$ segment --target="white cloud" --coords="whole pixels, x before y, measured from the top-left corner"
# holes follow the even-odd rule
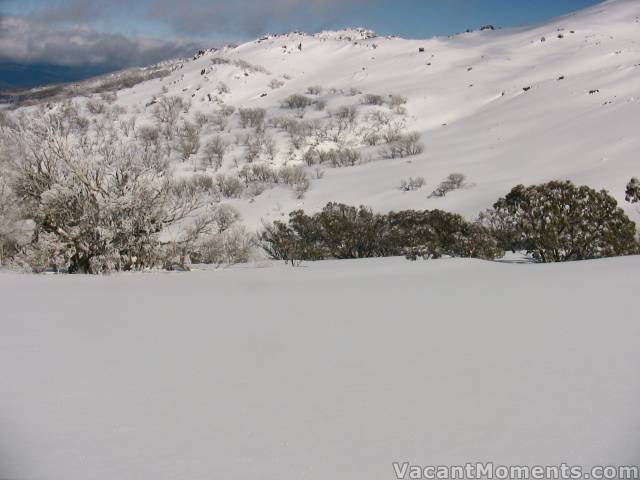
[[[49,63],[63,65],[83,65],[90,64],[122,67],[154,63],[169,58],[190,55],[200,46],[187,40],[162,41],[154,39],[135,37],[128,37],[118,34],[101,33],[87,26],[67,26],[53,25],[27,17],[4,16],[0,18],[0,60],[21,63]]]

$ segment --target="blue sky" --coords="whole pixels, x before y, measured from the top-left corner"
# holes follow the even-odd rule
[[[284,32],[296,29],[308,31],[355,26],[370,28],[383,35],[395,35],[412,38],[423,38],[454,33],[488,24],[505,27],[530,24],[597,4],[598,0],[139,0],[0,0],[0,59],[13,56],[15,60],[34,61],[107,63],[132,64],[156,61],[163,56],[173,56],[196,46],[248,40],[267,32]]]

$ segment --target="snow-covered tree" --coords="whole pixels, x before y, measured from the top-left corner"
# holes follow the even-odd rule
[[[87,136],[79,140],[71,137],[60,117],[51,115],[39,120],[32,119],[10,134],[15,148],[13,163],[16,195],[21,205],[21,216],[34,222],[33,236],[28,249],[29,262],[36,269],[54,267],[72,272],[93,273],[154,267],[162,264],[167,243],[160,236],[166,229],[177,228],[180,233],[173,240],[174,244],[192,242],[193,238],[205,233],[212,221],[196,220],[197,228],[180,228],[181,223],[205,204],[205,194],[195,183],[175,182],[165,158],[134,143],[115,142],[110,138]]]

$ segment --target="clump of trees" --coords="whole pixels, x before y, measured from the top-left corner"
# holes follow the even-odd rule
[[[252,128],[256,128],[262,126],[265,120],[266,116],[266,110],[262,108],[241,108],[238,110],[240,118],[240,123],[243,128],[251,127]]]
[[[225,155],[229,148],[229,146],[221,136],[215,134],[207,143],[204,147],[202,152],[203,154],[202,162],[204,167],[212,167],[217,171],[222,166]]]
[[[175,179],[166,156],[154,150],[150,150],[135,142],[124,143],[98,135],[76,139],[70,136],[67,124],[59,116],[51,115],[37,121],[32,119],[2,134],[2,147],[10,158],[10,186],[4,181],[0,192],[4,200],[11,201],[11,215],[0,211],[0,227],[11,218],[11,229],[2,226],[2,260],[10,255],[13,262],[33,271],[53,270],[74,273],[97,273],[155,268],[187,268],[197,245],[214,230],[221,215],[213,215],[210,207],[210,182]]]
[[[383,157],[390,159],[402,158],[410,156],[418,155],[424,152],[424,145],[419,141],[420,137],[418,133],[414,132],[404,134],[400,134],[388,143],[386,147],[383,150]]]
[[[518,186],[472,223],[459,215],[439,210],[423,211],[408,210],[378,215],[365,206],[355,207],[337,203],[328,203],[321,212],[309,215],[300,210],[291,213],[288,222],[277,221],[264,227],[258,238],[263,249],[272,258],[294,263],[304,260],[359,258],[403,255],[410,259],[425,258],[437,258],[444,256],[478,258],[491,260],[501,257],[506,250],[526,250],[537,262],[558,262],[635,254],[640,252],[635,225],[606,191],[597,191],[585,186],[577,187],[570,182],[557,181],[529,187]]]
[[[366,94],[362,97],[361,101],[364,105],[368,105],[379,106],[384,105],[385,101],[384,97],[380,95],[374,94]]]
[[[483,226],[469,222],[459,215],[436,210],[430,211],[417,211],[409,210],[385,214],[376,214],[366,207],[355,207],[337,203],[328,203],[321,212],[309,216],[300,210],[291,212],[288,223],[278,221],[265,226],[259,237],[262,247],[271,258],[288,261],[294,263],[302,260],[341,259],[377,257],[404,255],[411,259],[422,258],[436,258],[445,255],[494,259],[502,255],[497,242]]]
[[[399,188],[402,191],[406,192],[413,191],[421,189],[425,185],[425,181],[424,177],[419,176],[415,177],[410,177],[406,179],[401,180]]]
[[[310,98],[304,95],[298,94],[292,94],[284,99],[281,104],[282,108],[289,109],[303,109],[313,105],[314,101]]]
[[[526,250],[538,262],[557,262],[634,254],[639,252],[636,237],[636,226],[618,206],[616,200],[605,190],[597,191],[585,186],[576,186],[568,181],[553,181],[548,183],[526,187],[522,185],[515,186],[505,197],[498,200],[491,209],[481,215],[481,223],[489,228],[505,250]]]

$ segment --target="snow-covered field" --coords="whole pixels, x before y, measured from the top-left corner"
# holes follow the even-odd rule
[[[640,256],[563,264],[536,265],[453,259],[412,263],[400,258],[321,262],[294,269],[280,264],[183,274],[136,274],[105,277],[0,275],[0,479],[35,480],[246,479],[394,479],[392,461],[438,464],[490,461],[521,464],[636,464],[640,458],[640,377],[638,304]]]

